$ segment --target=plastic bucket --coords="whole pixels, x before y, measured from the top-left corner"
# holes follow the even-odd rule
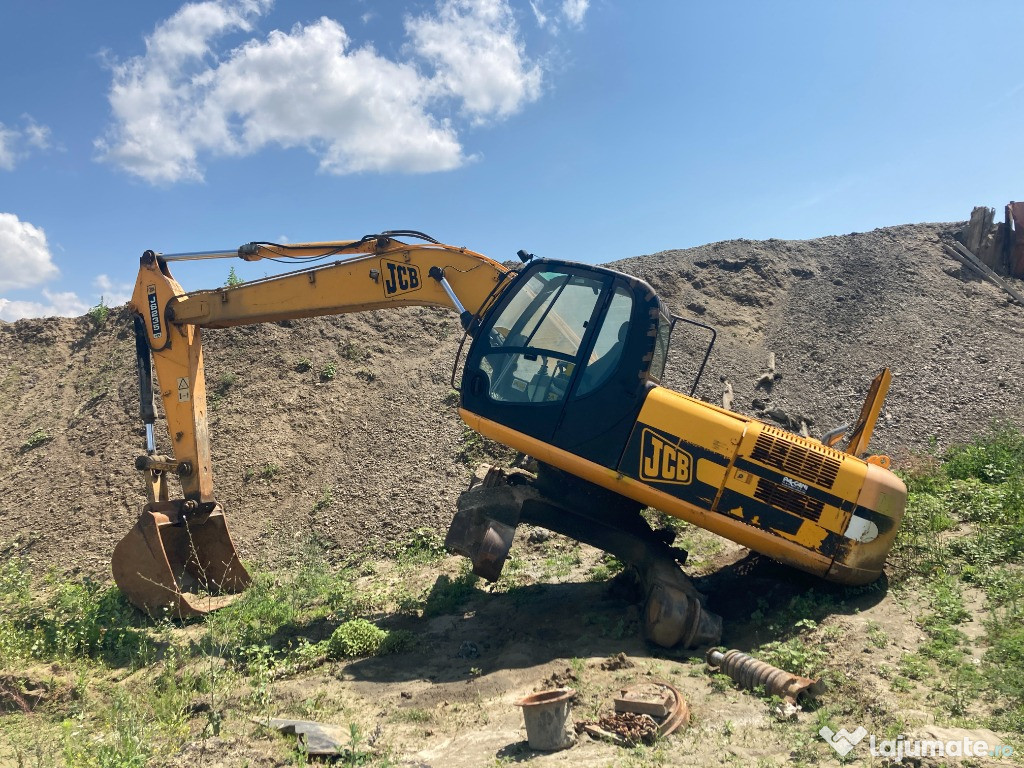
[[[549,751],[561,750],[571,746],[576,741],[570,714],[570,702],[575,693],[572,688],[560,688],[535,693],[516,701],[516,706],[522,706],[529,747],[534,750]]]

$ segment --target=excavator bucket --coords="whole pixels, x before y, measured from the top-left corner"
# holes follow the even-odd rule
[[[174,618],[200,616],[229,604],[250,584],[251,578],[237,556],[222,509],[217,504],[205,515],[183,515],[181,501],[147,503],[133,528],[115,547],[112,564],[115,583],[134,605],[153,616],[163,615],[164,611]]]

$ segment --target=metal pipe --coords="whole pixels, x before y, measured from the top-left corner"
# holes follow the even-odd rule
[[[146,446],[147,454],[152,455],[156,448],[154,426],[156,415],[152,369],[152,359],[144,322],[140,315],[133,315],[133,327],[136,343],[136,359],[140,390],[140,416],[145,425],[146,433]]]
[[[239,258],[239,251],[236,249],[227,251],[206,251],[168,254],[159,254],[162,259],[167,262],[175,261],[232,258]]]
[[[439,283],[446,293],[458,313],[464,329],[468,328],[473,316],[465,307],[458,298],[451,286],[445,277],[443,271],[439,268],[434,266],[429,269],[428,275]]]
[[[850,428],[851,424],[847,423],[837,427],[827,432],[821,437],[820,442],[824,445],[830,447],[834,446]]]

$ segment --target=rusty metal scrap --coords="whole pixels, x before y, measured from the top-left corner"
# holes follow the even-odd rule
[[[650,715],[624,712],[618,712],[601,715],[597,722],[586,722],[577,724],[577,730],[585,732],[594,737],[608,740],[620,745],[633,746],[643,743],[649,745],[654,743],[659,735],[659,728],[655,720]]]
[[[666,682],[655,681],[635,684],[623,690],[615,702],[615,712],[603,715],[595,722],[581,722],[576,725],[577,731],[584,731],[595,737],[607,739],[619,744],[634,745],[641,743],[652,744],[657,738],[666,737],[689,722],[689,708],[679,690]],[[642,700],[648,700],[658,698],[665,702],[665,716],[654,716],[648,712],[627,710]],[[643,710],[645,706],[641,704],[635,708]]]
[[[1010,274],[1014,277],[1024,278],[1024,202],[1011,202],[1006,207],[1006,222],[1008,226],[1007,234],[1009,246],[1008,262]]]
[[[785,671],[750,656],[735,649],[724,652],[712,648],[707,655],[707,662],[713,668],[727,675],[745,689],[752,690],[762,686],[768,694],[781,696],[795,705],[798,698],[809,698],[817,696],[824,692],[825,688],[821,681],[799,676]]]
[[[647,714],[653,717],[665,718],[671,711],[675,699],[666,687],[656,683],[646,683],[632,686],[621,691],[620,695],[614,699],[614,707],[616,712],[628,712],[638,714]]]

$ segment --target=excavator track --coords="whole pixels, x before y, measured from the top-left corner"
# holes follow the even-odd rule
[[[487,465],[476,472],[477,481],[458,497],[458,510],[446,536],[446,549],[469,558],[476,574],[492,582],[498,579],[520,523],[535,524],[611,553],[637,572],[644,594],[644,635],[650,642],[663,647],[703,647],[717,644],[722,634],[722,618],[706,609],[704,597],[681,571],[678,562],[686,554],[670,546],[661,532],[653,531],[640,514],[640,505],[541,463],[537,475],[517,470],[510,473]]]

